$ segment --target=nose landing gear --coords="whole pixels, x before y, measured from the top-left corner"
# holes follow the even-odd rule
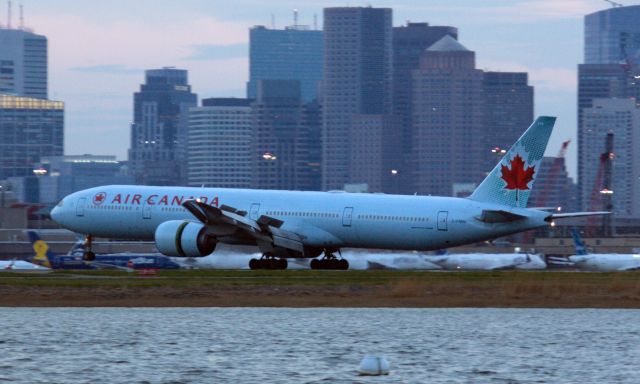
[[[92,250],[92,243],[93,237],[91,234],[87,234],[85,238],[84,245],[84,249],[83,260],[88,261],[94,261],[96,256],[94,252]]]

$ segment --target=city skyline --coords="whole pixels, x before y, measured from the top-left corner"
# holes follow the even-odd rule
[[[24,0],[26,25],[49,39],[50,70],[50,99],[63,101],[67,104],[65,154],[114,154],[120,159],[126,159],[130,123],[133,118],[132,94],[144,80],[144,70],[172,66],[188,70],[193,90],[200,98],[233,96],[243,97],[248,76],[248,51],[249,29],[255,25],[270,26],[273,13],[277,29],[293,23],[293,8],[299,8],[299,23],[313,27],[316,13],[318,29],[322,28],[322,8],[346,5],[339,2],[321,1],[305,2],[303,6],[290,1],[278,1],[267,4],[245,0],[231,6],[223,3],[197,0],[185,1],[178,5],[141,0],[133,4],[122,1],[89,4],[63,0],[54,3],[32,0]],[[557,115],[559,120],[547,155],[555,155],[566,138],[574,139],[568,155],[568,168],[575,177],[576,88],[577,64],[582,62],[583,44],[583,16],[589,13],[608,8],[607,3],[596,0],[528,1],[486,1],[482,7],[468,0],[462,0],[453,5],[445,1],[432,1],[426,6],[416,1],[380,1],[370,4],[375,7],[391,7],[394,11],[393,26],[403,25],[408,20],[436,25],[450,25],[458,28],[461,43],[477,52],[478,68],[495,71],[525,71],[530,73],[530,82],[536,89],[536,114]],[[6,27],[6,2],[0,2],[0,23]],[[13,26],[18,26],[18,16],[13,16]],[[348,4],[352,6],[363,6],[368,4]],[[154,12],[148,13],[153,3]]]

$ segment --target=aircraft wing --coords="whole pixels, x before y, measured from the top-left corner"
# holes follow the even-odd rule
[[[238,231],[255,239],[258,243],[263,242],[271,243],[275,246],[285,248],[303,253],[304,251],[303,237],[291,231],[284,230],[280,228],[284,222],[278,219],[263,215],[256,220],[251,219],[246,217],[246,212],[224,205],[217,207],[211,206],[195,200],[184,201],[183,206],[197,218],[201,222],[206,225],[209,232],[215,236],[221,236],[228,235],[233,231],[238,232]]]

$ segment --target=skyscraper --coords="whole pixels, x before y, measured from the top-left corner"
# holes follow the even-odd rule
[[[634,6],[615,7],[586,15],[584,21],[584,41],[585,45],[584,58],[584,64],[617,64],[640,60],[640,5]]]
[[[484,105],[483,109],[484,119],[481,141],[475,145],[482,145],[481,154],[482,164],[479,164],[479,171],[489,173],[498,161],[496,154],[501,155],[500,150],[509,148],[532,122],[534,118],[534,88],[528,84],[528,74],[515,72],[483,72],[483,95]]]
[[[293,25],[282,30],[270,29],[263,26],[257,26],[250,29],[249,58],[249,81],[247,85],[247,97],[253,99],[257,98],[257,81],[262,80],[300,80],[302,98],[306,103],[318,98],[317,92],[323,75],[323,31],[311,30],[306,26],[300,25]]]
[[[419,68],[420,58],[425,50],[446,35],[450,35],[457,40],[458,28],[447,26],[431,26],[427,23],[409,23],[405,26],[393,27],[393,115],[396,126],[396,133],[401,135],[400,151],[403,155],[395,177],[399,179],[400,187],[393,192],[412,193],[410,164],[412,135],[411,131],[412,123],[412,71]]]
[[[64,103],[56,101],[0,94],[0,180],[12,177],[29,176],[33,175],[34,164],[40,161],[43,156],[63,156],[64,112]]]
[[[47,69],[47,37],[22,29],[10,29],[0,28],[0,93],[9,94],[34,98],[46,99],[48,94],[47,89],[48,84]]]
[[[188,162],[187,171],[188,179],[186,183],[190,186],[198,186],[228,188],[251,188],[252,167],[251,152],[252,128],[251,99],[219,98],[203,99],[203,107],[193,107],[189,109],[189,127],[188,132],[187,155]]]
[[[189,107],[197,106],[197,95],[191,92],[191,88],[187,80],[187,71],[173,68],[165,68],[145,71],[146,83],[141,85],[140,91],[134,94],[134,118],[131,134],[131,146],[129,154],[130,166],[137,183],[149,185],[178,185],[185,182],[186,162],[187,112]]]
[[[415,191],[421,194],[430,194],[442,196],[451,196],[453,192],[453,184],[475,182],[481,179],[482,175],[477,166],[482,163],[481,148],[476,143],[481,140],[483,127],[483,105],[482,101],[483,72],[475,68],[475,53],[469,50],[452,37],[447,35],[427,49],[422,55],[420,69],[413,71],[413,175]]]
[[[350,148],[361,146],[352,140],[368,140],[372,138],[352,132],[352,125],[372,122],[371,115],[380,115],[386,117],[376,120],[381,123],[391,114],[392,93],[391,89],[392,71],[392,10],[388,8],[372,8],[342,7],[342,8],[324,8],[324,42],[325,46],[323,92],[323,123],[322,138],[323,150],[322,161],[323,177],[322,188],[326,190],[343,188],[348,183],[368,183],[362,175],[352,174],[351,165]],[[354,161],[368,161],[362,157],[356,157]],[[383,135],[383,129],[374,130]],[[375,171],[385,173],[384,168]]]
[[[414,192],[446,196],[463,195],[463,191],[473,190],[473,184],[477,185],[495,165],[506,149],[520,136],[533,120],[533,87],[529,86],[527,73],[495,72],[485,72],[475,68],[475,53],[467,49],[450,35],[446,35],[423,52],[419,69],[412,71],[413,108],[411,146],[411,176]]]
[[[616,217],[640,217],[640,155],[637,150],[640,146],[640,108],[634,98],[606,98],[593,100],[593,106],[583,110],[583,123],[579,134],[583,148],[580,152],[578,161],[582,166],[582,180],[579,193],[585,209],[603,210],[600,191],[605,177],[601,156],[605,151],[605,139],[609,131],[613,133],[613,150],[615,154],[612,170],[612,196],[613,212]]]
[[[319,158],[317,148],[320,136],[319,111],[316,103],[302,104],[300,82],[296,80],[259,80],[257,85],[258,97],[252,105],[252,143],[251,147],[252,169],[252,187],[263,189],[318,190]]]
[[[589,132],[585,125],[585,110],[594,108],[595,99],[618,98],[633,98],[640,100],[640,34],[640,25],[637,21],[640,16],[640,6],[627,6],[608,9],[587,15],[584,20],[585,36],[585,64],[578,65],[578,186],[581,209],[587,209],[590,203],[587,191],[592,189],[590,174],[593,168],[597,168],[599,164],[586,162],[590,155],[588,151],[595,150],[589,143],[585,135]],[[604,129],[596,136],[603,141],[597,145],[596,153],[601,153],[604,146],[604,138],[608,130],[602,125],[592,126],[592,129]],[[614,179],[616,169],[614,166]]]

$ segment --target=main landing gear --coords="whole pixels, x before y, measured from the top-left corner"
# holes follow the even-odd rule
[[[88,261],[94,261],[96,256],[94,252],[92,250],[92,243],[93,237],[91,234],[87,234],[85,238],[84,245],[84,249],[83,260]]]
[[[288,263],[286,259],[282,258],[277,258],[270,253],[266,253],[259,259],[252,258],[249,263],[249,267],[253,270],[258,269],[279,269],[283,270],[287,269]]]
[[[324,255],[321,259],[312,259],[310,265],[310,269],[335,270],[349,270],[349,264],[347,260],[342,258],[339,250],[338,252],[340,255],[340,260],[330,251],[325,250]]]

